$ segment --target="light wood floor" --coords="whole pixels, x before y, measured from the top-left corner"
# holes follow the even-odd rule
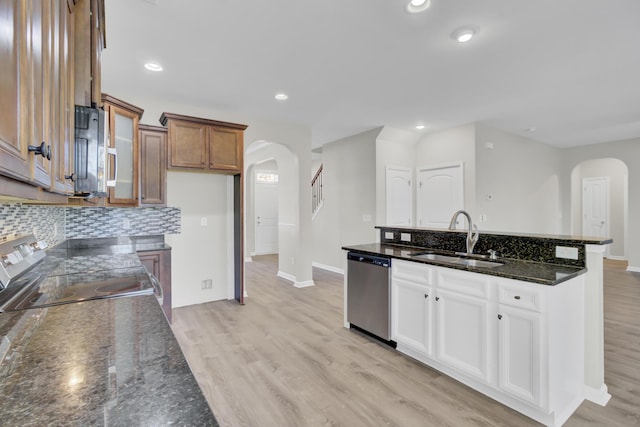
[[[249,296],[244,307],[233,302],[223,301],[173,309],[173,330],[212,409],[221,425],[228,426],[529,426],[537,423],[430,368],[342,326],[343,289],[342,275],[314,269],[315,287],[298,289],[276,276],[277,262],[275,256],[264,256],[246,264],[246,279]],[[640,426],[640,273],[627,273],[622,262],[605,261],[605,373],[612,399],[605,408],[586,401],[565,425],[570,426]]]

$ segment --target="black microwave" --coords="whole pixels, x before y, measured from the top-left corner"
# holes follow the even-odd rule
[[[101,109],[79,106],[75,106],[75,164],[74,191],[76,195],[87,197],[103,197],[107,196],[108,187],[115,186],[115,179],[112,181],[108,180],[109,172],[108,155],[116,157],[115,148],[107,148],[107,139],[108,124],[105,111]]]

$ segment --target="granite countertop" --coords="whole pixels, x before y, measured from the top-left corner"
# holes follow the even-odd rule
[[[214,426],[218,425],[154,296],[153,295],[100,300],[0,314],[0,361],[0,412],[3,425],[37,426],[42,425],[183,425]]]
[[[368,254],[386,256],[393,258],[463,270],[546,285],[555,285],[587,272],[587,268],[513,259],[498,259],[504,265],[490,268],[459,265],[431,260],[417,259],[408,255],[412,253],[428,251],[428,248],[415,247],[380,243],[373,243],[360,245],[345,246],[341,249]]]

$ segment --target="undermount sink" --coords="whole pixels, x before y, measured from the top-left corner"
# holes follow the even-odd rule
[[[418,252],[409,255],[416,259],[436,261],[439,262],[457,265],[461,265],[473,267],[490,268],[498,267],[505,264],[499,262],[482,260],[460,256],[445,255],[432,252]]]

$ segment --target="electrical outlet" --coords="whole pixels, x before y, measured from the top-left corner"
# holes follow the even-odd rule
[[[208,221],[207,217],[201,217],[200,221],[200,225],[204,227],[206,227],[208,225]]]
[[[212,279],[206,279],[201,282],[201,289],[212,289]]]
[[[394,239],[394,233],[392,232],[385,232],[385,239],[391,240]]]
[[[572,247],[555,246],[555,254],[556,258],[559,258],[577,260],[578,258],[578,248]]]
[[[400,236],[401,241],[407,242],[411,242],[411,233],[401,233],[401,238]]]
[[[127,230],[131,228],[131,224],[129,219],[127,218],[123,218],[122,223],[122,225],[123,229]]]

